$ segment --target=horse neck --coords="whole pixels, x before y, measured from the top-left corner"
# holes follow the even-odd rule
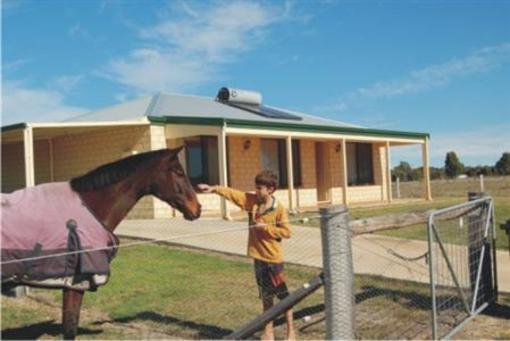
[[[138,180],[133,175],[116,184],[108,186],[104,188],[96,190],[79,193],[86,206],[103,225],[112,233],[141,197],[145,194],[143,190],[144,185],[142,181]]]

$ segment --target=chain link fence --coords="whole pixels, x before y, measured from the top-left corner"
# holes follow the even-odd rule
[[[125,220],[116,232],[122,239],[121,248],[112,264],[110,281],[94,293],[86,293],[79,336],[89,338],[160,338],[219,339],[227,337],[263,313],[251,259],[246,257],[248,223],[244,221],[228,222],[210,218],[205,218],[192,222],[176,219]],[[342,232],[352,237],[352,290],[350,296],[342,296],[344,301],[335,314],[349,313],[355,339],[429,339],[433,337],[432,302],[429,267],[431,261],[427,240],[427,224],[412,227],[417,233],[413,238],[384,234],[364,234],[354,236],[348,227]],[[313,284],[323,271],[320,214],[312,213],[306,218],[290,216],[293,233],[291,238],[283,241],[287,285],[291,294]],[[3,336],[28,335],[37,326],[41,338],[53,334],[59,325],[60,291],[34,290],[25,300],[32,303],[21,305],[10,299],[2,306]],[[473,211],[436,225],[444,244],[454,259],[463,292],[472,297],[473,292],[468,260],[472,257],[479,258],[478,251],[465,248],[470,239],[467,226],[481,224],[485,216]],[[324,290],[315,290],[293,307],[295,329],[300,339],[325,339],[332,336],[327,333],[327,309]],[[436,291],[439,325],[452,327],[450,320],[453,311],[462,311],[463,305],[442,262],[435,258],[437,273]],[[275,338],[285,338],[287,334],[285,317],[280,315],[274,320]],[[349,274],[349,269],[341,269],[336,278],[343,281]],[[355,303],[351,312],[345,312],[345,299]],[[258,338],[262,334],[259,329],[248,338]],[[476,300],[487,301],[488,297],[480,295]],[[14,320],[21,313],[24,318]],[[434,255],[439,252],[435,244]],[[486,285],[483,279],[479,286]],[[466,233],[460,235],[459,228]],[[343,317],[342,323],[349,322]]]

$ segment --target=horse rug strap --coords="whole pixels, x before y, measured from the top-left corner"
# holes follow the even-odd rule
[[[1,256],[2,262],[38,257],[43,258],[2,264],[2,281],[11,279],[26,282],[35,281],[53,283],[60,283],[47,279],[72,278],[71,284],[68,279],[65,286],[72,286],[74,282],[80,282],[91,278],[94,274],[106,279],[109,274],[109,264],[115,255],[119,240],[100,223],[84,205],[77,193],[72,190],[68,182],[44,184],[16,191],[10,194],[1,194],[2,214],[1,231],[2,237]],[[47,256],[81,250],[85,252],[49,257]],[[107,248],[102,250],[85,251],[98,248]]]

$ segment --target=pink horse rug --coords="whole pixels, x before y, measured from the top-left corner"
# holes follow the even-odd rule
[[[109,264],[115,255],[118,239],[100,223],[84,205],[77,193],[72,190],[68,181],[41,185],[16,191],[10,194],[1,194],[1,238],[2,282],[11,282],[52,287],[67,287],[93,290],[107,281],[109,274]]]

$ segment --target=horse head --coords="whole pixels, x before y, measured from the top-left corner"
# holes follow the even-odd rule
[[[178,159],[178,154],[184,147],[173,149],[168,149],[166,155],[161,160],[159,165],[157,174],[152,180],[150,188],[150,193],[171,206],[183,213],[185,219],[192,220],[199,218],[201,213],[201,207],[191,183]]]

